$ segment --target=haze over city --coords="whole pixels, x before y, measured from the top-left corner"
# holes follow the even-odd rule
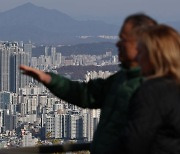
[[[106,0],[71,0],[17,0],[0,0],[1,3],[0,8],[0,12],[2,12],[16,7],[25,3],[30,2],[38,6],[40,6],[51,9],[55,9],[65,13],[79,20],[102,20],[108,23],[116,24],[117,25],[121,24],[124,17],[132,13],[139,12],[144,12],[152,16],[161,22],[169,22],[180,21],[179,17],[180,9],[179,11],[180,1],[178,0],[150,0],[152,1],[146,0],[110,0],[112,1]]]

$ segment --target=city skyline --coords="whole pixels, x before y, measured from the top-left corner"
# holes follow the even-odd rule
[[[59,143],[65,143],[70,140],[83,142],[92,141],[94,132],[99,121],[100,114],[100,110],[92,110],[84,109],[74,105],[72,105],[52,95],[46,87],[32,79],[26,78],[17,67],[21,64],[28,65],[35,68],[50,72],[58,73],[58,68],[62,66],[91,66],[93,65],[98,67],[100,66],[118,65],[118,60],[117,55],[113,55],[111,50],[107,50],[103,55],[75,55],[65,56],[58,52],[54,46],[48,46],[44,47],[44,53],[37,57],[32,57],[32,43],[25,44],[22,42],[16,42],[0,41],[0,56],[1,60],[0,75],[0,80],[4,84],[0,85],[0,147],[20,147],[33,146],[41,144],[46,144]],[[91,79],[100,78],[106,78],[111,75],[115,71],[108,71],[100,70],[98,71],[95,70],[89,71],[83,73],[84,78],[77,80],[87,82]],[[73,74],[68,73],[69,77]]]

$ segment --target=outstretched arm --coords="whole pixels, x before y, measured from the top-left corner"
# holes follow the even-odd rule
[[[52,73],[46,73],[37,69],[28,66],[22,65],[21,64],[20,69],[24,71],[24,74],[28,75],[39,81],[45,85],[53,94],[69,103],[85,108],[100,108],[102,105],[104,96],[103,91],[107,89],[104,88],[105,82],[106,81],[102,79],[92,80],[87,83],[84,82],[72,81],[60,75],[59,75]]]
[[[51,76],[48,74],[42,71],[25,65],[20,65],[20,69],[24,71],[22,72],[27,75],[32,77],[40,82],[42,82],[44,84],[49,84],[51,81]]]

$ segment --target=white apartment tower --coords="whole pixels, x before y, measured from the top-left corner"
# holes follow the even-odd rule
[[[10,74],[10,51],[3,47],[3,48],[0,49],[0,90],[3,91],[9,91],[10,84],[9,82],[10,76],[9,72]]]
[[[49,49],[50,48],[46,46],[45,49],[45,57],[48,57]]]
[[[56,55],[56,48],[55,47],[51,47],[51,59],[52,65],[56,65],[56,58],[57,60]]]
[[[20,87],[24,87],[28,82],[28,77],[24,75],[21,75],[19,68],[20,63],[21,64],[28,65],[28,57],[29,57],[27,53],[23,52],[23,48],[19,48],[18,43],[14,42],[3,42],[5,43],[1,43],[0,48],[0,90],[3,91],[18,92],[18,90]]]
[[[29,43],[25,44],[24,45],[24,52],[28,53],[29,55],[28,61],[28,65],[30,65],[31,61],[32,53],[32,44],[30,40]]]
[[[45,130],[46,134],[50,133],[50,138],[69,138],[69,115],[65,114],[56,114],[56,113],[53,115],[48,115],[45,119]]]

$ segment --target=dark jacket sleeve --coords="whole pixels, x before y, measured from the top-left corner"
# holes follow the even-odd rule
[[[90,80],[88,83],[76,81],[72,81],[64,77],[53,73],[48,73],[50,74],[52,79],[51,80],[50,84],[46,85],[45,85],[53,94],[69,103],[76,105],[80,107],[87,108],[101,108],[103,101],[104,95],[104,91],[108,90],[104,88],[106,84],[106,80],[104,79],[102,79]]]

